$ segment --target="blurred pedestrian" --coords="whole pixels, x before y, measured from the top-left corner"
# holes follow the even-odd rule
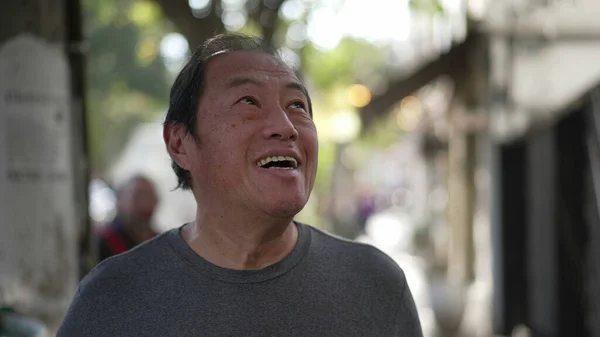
[[[152,219],[158,204],[158,196],[153,182],[147,178],[141,175],[135,175],[123,183],[117,190],[117,212],[116,216],[112,222],[99,228],[96,232],[99,245],[99,257],[100,261],[115,255],[123,253],[152,238],[157,234],[152,225]]]

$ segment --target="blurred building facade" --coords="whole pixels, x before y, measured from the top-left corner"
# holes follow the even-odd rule
[[[42,320],[50,333],[57,327],[74,294],[79,277],[78,264],[79,260],[78,247],[79,239],[87,236],[87,153],[85,130],[83,70],[84,61],[79,1],[56,1],[51,7],[46,1],[4,2],[0,4],[0,168],[0,305],[0,319],[4,324],[9,317],[4,315],[9,309],[21,315]],[[13,321],[27,320],[22,317]]]
[[[441,135],[425,129],[422,136],[431,144],[441,143],[441,151],[446,154],[447,217],[449,236],[446,271],[447,283],[457,281],[472,289],[482,279],[493,285],[484,301],[491,306],[492,325],[487,334],[509,335],[525,326],[533,336],[600,336],[598,310],[600,305],[598,239],[600,202],[599,169],[600,147],[597,98],[600,81],[600,3],[594,0],[564,1],[522,1],[463,1],[465,11],[469,12],[468,28],[464,38],[456,38],[448,49],[437,49],[438,55],[393,83],[387,92],[375,98],[362,112],[363,122],[368,125],[371,119],[385,117],[395,104],[441,76],[448,76],[454,84],[452,100],[444,118],[447,128]],[[470,303],[481,310],[466,309],[462,325],[472,321],[473,312],[488,310],[484,303]],[[482,245],[477,230],[478,223],[483,223],[485,239],[491,246]],[[479,265],[481,253],[492,256],[491,263]]]
[[[599,153],[597,88],[600,83],[600,24],[600,3],[592,0],[575,1],[530,1],[494,2],[483,27],[489,37],[490,67],[490,114],[491,158],[493,202],[492,228],[494,248],[494,331],[505,335],[521,324],[529,328],[533,336],[600,336],[598,309],[600,302],[598,295],[598,273],[600,260],[597,252],[599,223],[598,218],[599,205],[598,164]]]

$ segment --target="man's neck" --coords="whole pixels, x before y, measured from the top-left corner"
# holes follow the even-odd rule
[[[229,269],[242,270],[260,269],[278,262],[292,251],[298,238],[298,230],[291,219],[282,219],[267,221],[263,219],[253,219],[249,218],[233,219],[220,216],[209,216],[198,214],[196,221],[184,227],[182,231],[183,238],[194,251],[206,260],[218,266]]]

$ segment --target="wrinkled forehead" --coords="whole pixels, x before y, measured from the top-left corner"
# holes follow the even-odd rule
[[[250,76],[259,78],[266,80],[273,78],[290,81],[300,82],[293,70],[282,60],[276,56],[260,51],[231,51],[214,55],[207,65],[206,72],[206,79],[209,83],[214,81],[221,82],[226,82],[230,77],[245,76]]]

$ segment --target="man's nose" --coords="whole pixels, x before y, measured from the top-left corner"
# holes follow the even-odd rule
[[[266,120],[267,121],[266,126],[264,130],[264,136],[269,139],[273,138],[278,139],[284,141],[295,141],[298,137],[298,133],[294,125],[291,121],[288,115],[285,110],[279,107],[274,107],[268,114]]]

